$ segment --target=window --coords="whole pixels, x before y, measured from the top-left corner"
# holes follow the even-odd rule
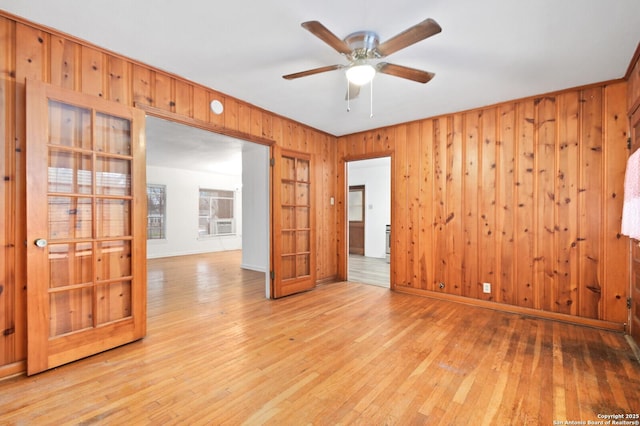
[[[148,184],[147,189],[147,240],[158,239],[165,239],[166,194],[166,185],[160,185]]]
[[[199,237],[223,235],[231,235],[235,234],[234,200],[234,191],[205,189],[201,189],[199,197]]]
[[[365,218],[365,207],[364,202],[365,192],[364,194],[365,186],[361,185],[358,186],[349,186],[348,211],[348,218],[349,222],[364,222]]]

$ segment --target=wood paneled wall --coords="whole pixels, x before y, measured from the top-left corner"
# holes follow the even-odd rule
[[[25,316],[26,260],[24,241],[26,234],[25,201],[25,80],[33,79],[129,105],[137,105],[168,113],[181,120],[249,140],[270,140],[285,148],[313,154],[316,166],[314,180],[316,184],[316,223],[323,232],[318,232],[317,246],[318,252],[316,276],[321,280],[330,280],[336,276],[337,266],[335,251],[335,208],[326,201],[335,194],[336,138],[215,91],[64,35],[53,32],[0,11],[0,153],[0,174],[3,178],[0,188],[0,377],[25,368],[22,362],[26,356],[26,320]],[[209,104],[212,99],[219,99],[226,109],[222,115],[211,114]]]
[[[317,242],[317,277],[322,282],[346,276],[345,185],[344,160],[392,154],[393,205],[392,282],[396,290],[463,297],[469,300],[491,300],[506,305],[620,323],[626,322],[626,295],[629,281],[628,244],[619,234],[627,132],[627,83],[619,82],[542,96],[337,138],[199,85],[12,16],[0,11],[0,177],[0,332],[0,377],[23,369],[26,354],[25,157],[25,79],[35,79],[121,103],[151,108],[179,119],[250,140],[270,140],[284,148],[313,154],[315,165]],[[223,115],[210,113],[209,101],[219,98],[226,108]],[[492,294],[482,294],[482,282],[492,283]],[[328,202],[333,195],[337,202],[334,207]]]
[[[627,321],[626,299],[629,281],[628,240],[619,235],[628,131],[626,82],[615,82],[525,99],[338,138],[338,156],[342,169],[345,159],[363,158],[392,153],[392,284],[397,290],[423,294],[440,294],[497,302],[505,305],[622,324]],[[483,293],[483,282],[491,283],[491,294]],[[339,254],[345,256],[344,244],[339,244]],[[344,206],[340,205],[339,217],[343,217]],[[337,186],[344,189],[344,177]]]

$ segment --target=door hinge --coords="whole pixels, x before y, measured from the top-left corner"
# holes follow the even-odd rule
[[[627,142],[627,149],[629,149],[630,151],[632,144],[631,137],[628,137]]]
[[[275,280],[275,273],[274,271],[270,271],[270,276],[271,280]]]
[[[633,298],[629,297],[627,299],[627,308],[630,309],[632,308],[632,299]]]
[[[272,168],[275,164],[275,160],[276,159],[272,158],[270,160],[270,165]]]

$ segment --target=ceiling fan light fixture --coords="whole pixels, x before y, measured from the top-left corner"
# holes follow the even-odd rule
[[[346,69],[346,76],[349,82],[359,86],[366,84],[372,81],[376,73],[375,69],[372,65],[368,64],[355,64]]]

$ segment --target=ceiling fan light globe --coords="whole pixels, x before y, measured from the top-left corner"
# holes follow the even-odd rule
[[[376,73],[375,69],[372,65],[368,64],[362,64],[360,65],[354,65],[349,67],[346,71],[346,76],[349,82],[359,86],[366,84],[372,81]]]

